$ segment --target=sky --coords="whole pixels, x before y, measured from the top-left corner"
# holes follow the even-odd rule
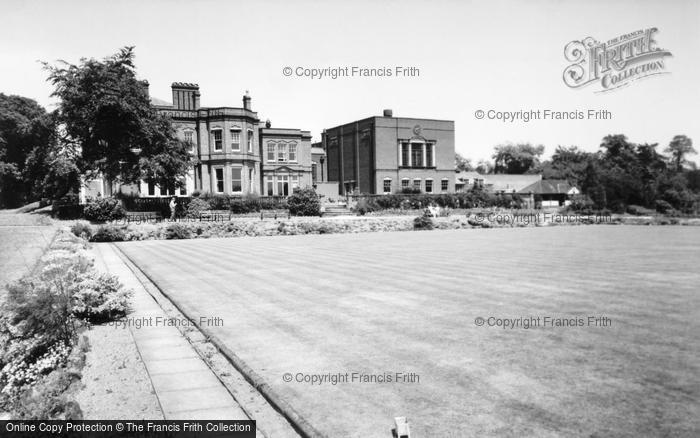
[[[77,63],[83,57],[103,58],[128,45],[135,46],[137,75],[150,82],[151,96],[170,101],[172,81],[199,83],[203,106],[242,106],[242,95],[248,90],[261,120],[269,119],[274,127],[309,129],[317,141],[323,129],[382,113],[382,109],[392,109],[395,116],[455,120],[455,150],[474,161],[490,158],[496,144],[526,142],[544,145],[547,157],[560,145],[575,145],[587,151],[597,151],[604,135],[623,133],[633,142],[658,143],[661,151],[676,134],[686,134],[700,144],[700,1],[603,0],[465,1],[229,1],[102,0],[30,1],[0,0],[4,24],[0,28],[0,92],[31,97],[49,109],[56,107],[40,61]],[[568,42],[592,37],[601,42],[648,27],[657,29],[655,43],[672,54],[664,59],[664,74],[652,76],[612,91],[597,93],[600,87],[567,88],[561,76],[569,63],[563,53]],[[608,110],[611,118],[607,120],[538,120],[507,122],[474,116],[478,110],[488,113],[539,110],[568,111]],[[303,70],[335,67],[386,69],[392,71],[392,77],[347,77],[310,79]],[[396,66],[417,68],[418,76],[396,76]],[[284,74],[285,66],[292,69],[291,77]]]

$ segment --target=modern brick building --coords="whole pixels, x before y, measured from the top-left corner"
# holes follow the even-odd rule
[[[391,110],[385,110],[383,116],[375,116],[324,130],[322,138],[326,153],[327,181],[338,181],[340,194],[356,192],[374,194],[398,192],[405,188],[412,187],[428,193],[453,192],[455,183],[455,166],[454,121],[398,117],[393,117]]]

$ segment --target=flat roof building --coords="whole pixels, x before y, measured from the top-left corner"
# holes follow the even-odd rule
[[[391,110],[385,110],[383,116],[375,116],[327,129],[323,132],[322,141],[325,146],[327,181],[338,181],[340,194],[360,193],[377,194],[399,192],[407,188],[417,189],[425,193],[454,192],[455,176],[455,160],[454,121],[400,117],[393,117]]]

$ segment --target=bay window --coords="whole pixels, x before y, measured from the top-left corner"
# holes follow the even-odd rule
[[[223,143],[222,130],[220,129],[215,129],[217,130],[212,130],[212,133],[214,148],[215,151],[222,151],[223,149]]]
[[[231,168],[231,193],[238,193],[242,192],[242,168]]]
[[[215,171],[215,182],[216,186],[215,188],[217,193],[223,193],[224,191],[224,169],[222,168],[216,168]]]

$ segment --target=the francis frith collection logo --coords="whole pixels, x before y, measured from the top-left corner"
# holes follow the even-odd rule
[[[600,42],[591,37],[572,41],[565,46],[565,56],[567,61],[572,63],[564,69],[563,78],[565,84],[571,88],[580,88],[588,85],[597,84],[601,88],[596,92],[606,92],[626,86],[637,80],[655,75],[669,73],[666,68],[665,57],[672,56],[671,52],[659,47],[655,39],[658,28],[651,28],[622,35],[605,42]]]

